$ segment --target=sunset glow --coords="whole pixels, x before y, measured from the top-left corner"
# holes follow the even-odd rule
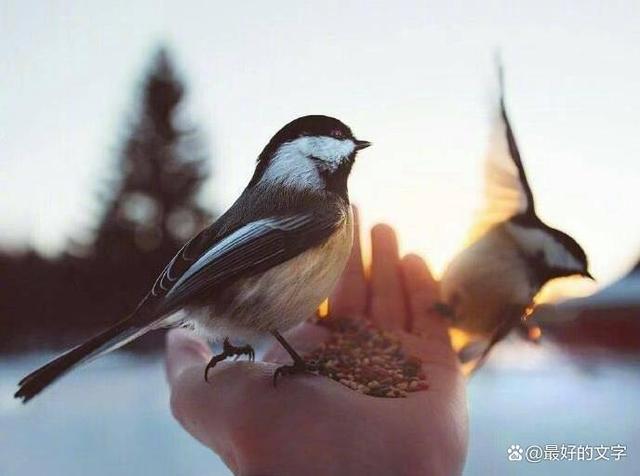
[[[160,8],[132,4],[125,20],[114,11],[85,4],[66,15],[55,2],[41,7],[39,16],[30,15],[23,3],[12,3],[5,16],[24,18],[22,22],[4,22],[4,58],[19,50],[29,54],[1,66],[0,90],[13,92],[2,99],[0,155],[4,161],[0,184],[6,199],[0,202],[2,247],[23,247],[29,243],[50,256],[61,251],[69,239],[83,238],[95,223],[100,209],[96,197],[112,170],[113,149],[126,125],[127,109],[150,53],[163,38],[174,52],[188,88],[187,114],[207,137],[214,175],[201,196],[204,205],[221,212],[232,203],[250,178],[257,154],[278,126],[305,113],[327,113],[344,119],[358,136],[374,143],[358,157],[350,185],[351,199],[361,207],[364,229],[382,221],[397,227],[402,252],[416,252],[425,258],[437,277],[463,245],[481,201],[483,159],[488,142],[494,81],[493,53],[500,44],[505,70],[508,105],[541,218],[574,236],[587,251],[600,286],[623,274],[640,253],[640,230],[634,221],[640,148],[635,125],[640,102],[636,86],[640,81],[638,62],[629,61],[640,38],[632,15],[615,6],[582,12],[594,22],[579,23],[573,9],[559,4],[521,6],[519,10],[470,5],[463,10],[444,3],[427,6],[415,1],[400,9],[381,5],[363,10],[356,2],[320,12],[289,1],[276,11],[260,1],[246,4],[262,22],[245,29],[246,16],[231,5],[200,5],[197,18],[180,15],[183,3],[169,1]],[[533,23],[557,25],[541,37],[538,31],[522,27]],[[352,34],[355,21],[359,26],[358,35]]]

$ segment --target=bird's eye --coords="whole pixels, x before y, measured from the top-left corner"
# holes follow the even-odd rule
[[[343,131],[339,130],[334,130],[331,132],[331,136],[337,139],[344,139],[345,136],[344,135]]]

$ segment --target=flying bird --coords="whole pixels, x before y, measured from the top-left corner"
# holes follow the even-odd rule
[[[172,327],[188,327],[211,339],[223,339],[223,351],[212,358],[204,371],[205,379],[210,368],[229,356],[246,355],[253,360],[254,352],[250,345],[234,346],[230,340],[248,342],[261,335],[271,333],[291,355],[294,364],[278,368],[274,375],[274,384],[278,375],[306,371],[307,365],[280,333],[307,319],[331,292],[347,261],[353,240],[353,218],[349,200],[347,182],[358,151],[369,146],[369,142],[356,139],[350,128],[337,119],[319,114],[297,118],[279,130],[260,153],[253,177],[236,202],[216,221],[187,242],[163,270],[132,314],[100,334],[65,353],[22,379],[15,397],[28,401],[70,370],[121,347],[154,329]]]
[[[470,244],[452,260],[443,274],[441,282],[441,305],[437,308],[452,319],[452,328],[462,334],[466,344],[459,351],[460,360],[475,370],[483,363],[492,347],[516,327],[525,322],[537,294],[545,283],[555,278],[578,275],[593,279],[589,273],[587,256],[581,246],[571,236],[546,224],[537,216],[534,198],[505,105],[503,73],[499,66],[500,97],[485,165],[485,205],[471,231]]]

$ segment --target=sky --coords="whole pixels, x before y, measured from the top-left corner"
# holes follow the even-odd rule
[[[117,148],[125,134],[136,91],[152,53],[161,44],[168,45],[189,88],[184,115],[204,133],[212,159],[213,175],[202,196],[207,205],[222,210],[231,204],[249,180],[257,155],[277,129],[297,116],[314,113],[332,115],[349,124],[357,136],[375,144],[359,155],[350,183],[351,200],[360,206],[365,228],[383,220],[398,228],[402,250],[422,254],[438,274],[461,246],[481,201],[483,154],[487,145],[494,95],[494,51],[499,47],[506,72],[508,108],[541,216],[546,222],[573,235],[589,253],[593,274],[604,284],[625,272],[640,255],[640,219],[636,208],[640,198],[640,48],[640,2],[550,1],[424,2],[327,1],[323,2],[281,1],[263,2],[175,1],[47,2],[4,0],[0,6],[0,245],[8,248],[29,244],[50,255],[60,251],[69,238],[82,236],[98,217],[97,195],[113,170]]]

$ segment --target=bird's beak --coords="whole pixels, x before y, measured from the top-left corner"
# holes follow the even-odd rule
[[[582,276],[587,278],[593,281],[597,281],[596,280],[591,274],[589,271],[586,271],[582,273]]]
[[[361,150],[370,146],[371,144],[372,146],[371,142],[362,140],[355,140],[355,150]]]

